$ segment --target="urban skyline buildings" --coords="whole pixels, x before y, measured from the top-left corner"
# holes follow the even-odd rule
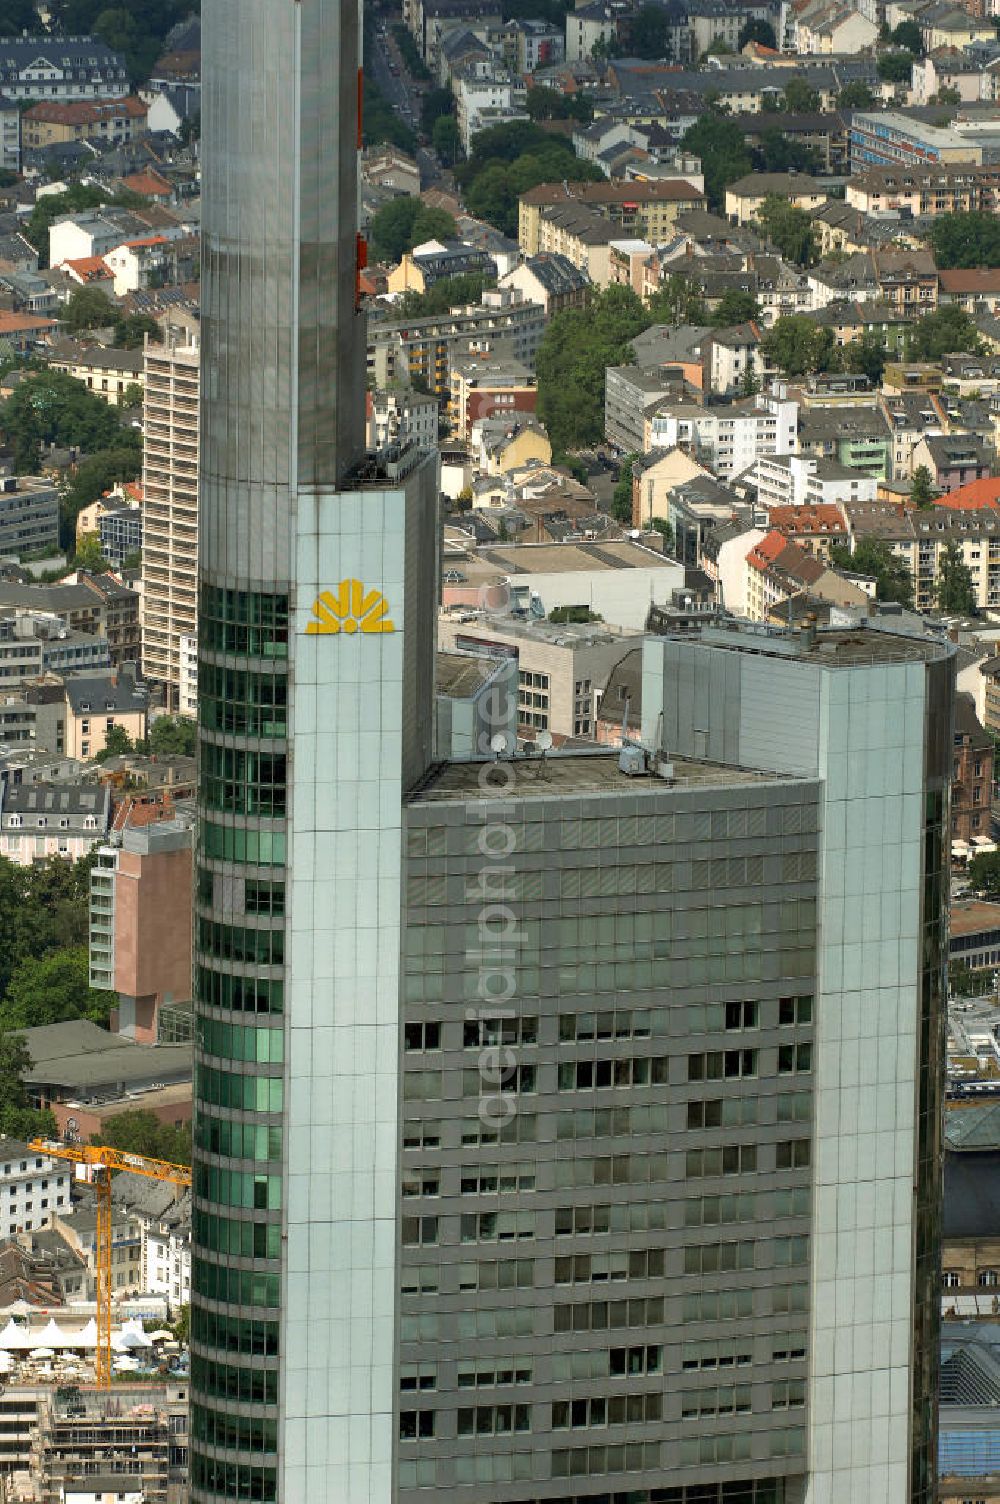
[[[357,10],[329,0],[211,0],[204,15],[204,234],[199,651],[200,738],[190,1447],[192,1500],[415,1504],[432,1491],[469,1504],[836,1504],[845,1499],[927,1504],[934,1498],[938,1166],[952,670],[949,646],[868,629],[787,635],[743,627],[645,643],[641,746],[515,759],[505,737],[470,761],[436,762],[431,742],[438,541],[433,456],[362,456],[364,357],[356,299]]]

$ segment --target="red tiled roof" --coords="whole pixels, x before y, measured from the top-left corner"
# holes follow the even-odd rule
[[[108,100],[89,100],[66,102],[39,102],[25,111],[25,119],[42,123],[73,125],[91,124],[103,119],[130,118],[134,119],[145,118],[148,112],[147,106],[134,95],[120,99]]]
[[[751,548],[747,556],[747,561],[759,568],[765,569],[775,562],[788,545],[788,541],[783,534],[773,528],[767,535]]]
[[[69,269],[72,274],[86,281],[105,279],[112,279],[113,274],[101,256],[88,257],[64,260],[60,265],[60,270]]]
[[[959,488],[936,499],[934,504],[952,510],[967,511],[1000,507],[1000,477],[985,477]]]
[[[123,185],[128,189],[141,195],[151,197],[170,197],[172,189],[169,181],[152,170],[148,170],[131,174],[123,179]]]
[[[838,508],[832,504],[808,504],[799,506],[789,505],[769,508],[768,519],[772,528],[791,533],[825,534],[837,532],[846,532],[846,524]]]
[[[57,321],[49,318],[31,316],[0,310],[0,337],[4,334],[31,331],[46,331],[55,328]]]
[[[959,294],[970,293],[993,293],[1000,294],[1000,268],[963,269],[941,270],[938,274],[940,289],[947,293]]]

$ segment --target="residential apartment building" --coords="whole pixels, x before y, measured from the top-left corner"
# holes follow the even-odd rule
[[[527,258],[500,279],[501,287],[517,290],[525,300],[541,305],[549,319],[561,311],[585,306],[590,293],[591,285],[589,277],[569,258],[557,252],[541,252]]]
[[[537,380],[526,368],[515,363],[472,360],[453,365],[451,372],[449,411],[453,437],[468,440],[476,423],[481,420],[494,417],[513,418],[516,414],[533,415],[537,407]]]
[[[753,225],[758,212],[768,197],[776,196],[785,200],[795,207],[809,213],[826,203],[828,195],[816,179],[803,173],[755,173],[739,179],[727,186],[725,192],[725,213],[732,223],[740,226]]]
[[[100,396],[112,406],[119,406],[128,387],[142,386],[144,379],[144,358],[142,350],[130,350],[74,340],[63,340],[53,345],[47,359],[50,368],[63,372],[84,383],[89,390]]]
[[[134,503],[126,506],[104,509],[98,521],[98,536],[102,556],[109,561],[114,569],[122,570],[128,560],[136,561],[141,557],[142,539],[142,508]]]
[[[55,1213],[63,1214],[69,1208],[72,1173],[67,1165],[31,1150],[26,1144],[13,1139],[2,1138],[0,1142],[0,1237],[5,1238],[51,1224]]]
[[[190,1001],[192,988],[193,823],[186,815],[174,813],[172,806],[146,806],[128,802],[115,818],[109,843],[99,848],[91,875],[90,924],[90,986],[117,993],[118,1032],[140,1043],[157,1041],[160,1006]]]
[[[662,403],[648,420],[648,440],[643,449],[669,449],[678,446],[686,448],[699,462],[708,466],[723,481],[747,471],[759,455],[793,455],[797,447],[798,403],[787,399],[767,398],[759,401],[751,399],[744,403],[709,407],[678,407],[670,410]]]
[[[930,610],[935,604],[941,557],[950,545],[956,545],[971,574],[978,610],[994,610],[1000,607],[1000,514],[991,508],[957,512],[941,506],[904,512],[884,502],[862,504],[844,503],[843,510],[849,526],[853,548],[861,538],[874,537],[881,539],[908,564],[914,588],[914,605],[919,610]],[[986,719],[990,725],[990,708],[987,694]]]
[[[479,355],[514,360],[534,371],[535,359],[547,323],[543,306],[522,300],[516,291],[487,291],[479,304],[453,309],[444,315],[413,319],[369,320],[367,366],[370,384],[383,388],[395,383],[409,384],[415,379],[440,399],[449,398],[452,363]]]
[[[384,391],[370,391],[367,395],[367,438],[369,447],[378,450],[390,445],[412,442],[425,449],[435,447],[438,439],[439,423],[439,405],[435,398],[407,388]]]
[[[803,455],[761,456],[754,465],[753,475],[760,507],[767,512],[776,507],[829,506],[846,500],[861,501],[875,501],[877,492],[877,483],[875,479],[836,461]]]
[[[520,194],[518,240],[526,256],[533,257],[543,250],[541,231],[542,209],[571,201],[595,212],[615,226],[616,237],[638,236],[656,243],[668,239],[679,215],[705,206],[705,195],[686,181],[672,179],[664,181],[544,184]]]
[[[994,739],[984,728],[977,717],[974,698],[968,694],[956,694],[951,811],[951,838],[971,844],[976,839],[989,839],[992,834],[992,803],[994,756]]]
[[[29,867],[34,863],[54,856],[75,861],[86,855],[106,837],[110,821],[111,798],[108,786],[11,785],[5,783],[0,786],[0,854],[17,865]]]
[[[880,214],[886,211],[905,210],[915,217],[934,217],[943,213],[968,212],[990,212],[996,203],[1000,179],[1000,165],[980,167],[970,165],[938,166],[909,162],[901,166],[872,167],[852,174],[845,187],[845,203],[865,214]]]
[[[182,639],[196,637],[198,533],[200,338],[197,318],[174,311],[162,319],[163,343],[146,342],[144,352],[143,552],[142,660],[144,676],[166,687],[168,708],[185,710],[180,703]]]
[[[31,477],[17,477],[4,475],[0,477],[0,555],[17,557],[39,552],[56,552],[58,545],[58,491],[50,483]]]
[[[40,652],[33,650],[23,665],[26,678],[56,668],[95,667],[110,663],[115,666],[139,659],[139,595],[111,573],[93,574],[80,570],[65,581],[51,585],[22,585],[0,582],[0,617],[14,622],[13,635],[28,645],[34,636],[38,643],[46,642],[49,648]],[[81,633],[101,640],[95,653],[78,658],[64,649],[77,644]],[[56,619],[70,631],[64,639],[59,637],[57,628],[44,628],[45,619]],[[24,618],[21,632],[15,627],[18,613]],[[9,678],[0,660],[0,678]],[[12,667],[19,655],[11,653]]]
[[[129,144],[147,131],[147,105],[137,96],[104,100],[96,99],[73,101],[40,101],[23,112],[21,133],[23,149],[37,149],[62,144],[86,141],[111,145]]]
[[[64,755],[83,760],[91,759],[106,748],[108,733],[117,728],[126,733],[132,743],[146,738],[149,701],[148,687],[136,680],[135,664],[97,674],[79,672],[64,679],[66,707]]]
[[[92,37],[60,37],[48,40],[34,36],[19,38],[7,37],[0,40],[0,93],[17,102],[31,100],[111,99],[124,97],[129,93],[125,56]]]

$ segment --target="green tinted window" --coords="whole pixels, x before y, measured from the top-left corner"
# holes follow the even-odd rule
[[[286,842],[284,831],[257,830],[227,827],[204,819],[199,826],[202,852],[206,857],[252,865],[284,865],[286,857]]]

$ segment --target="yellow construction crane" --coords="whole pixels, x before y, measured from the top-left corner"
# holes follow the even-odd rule
[[[122,1170],[185,1187],[191,1184],[191,1168],[106,1146],[75,1144],[34,1138],[28,1146],[36,1152],[91,1167],[95,1170],[93,1181],[97,1192],[97,1325],[96,1380],[98,1387],[111,1388],[111,1322],[112,1234],[111,1180],[113,1171]]]

